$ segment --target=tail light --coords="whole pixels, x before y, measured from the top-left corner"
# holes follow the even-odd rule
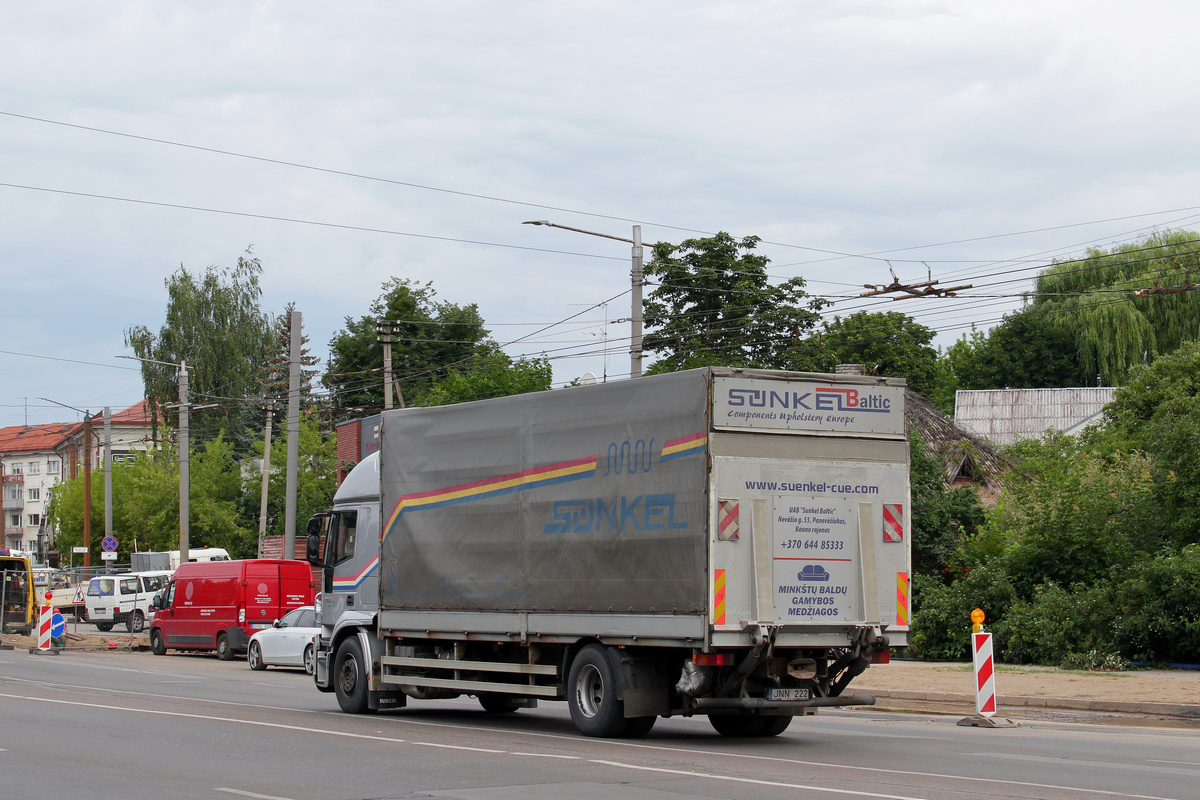
[[[874,652],[871,657],[871,664],[886,664],[890,663],[890,651],[886,650]]]
[[[697,666],[724,666],[734,664],[734,658],[732,654],[724,653],[697,653],[693,655],[693,663]]]
[[[243,626],[246,622],[246,609],[244,603],[240,603],[238,610],[238,623]]]

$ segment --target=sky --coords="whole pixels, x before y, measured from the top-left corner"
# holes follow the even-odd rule
[[[836,301],[826,316],[861,310],[902,311],[935,330],[944,348],[975,326],[985,331],[1020,303],[1040,267],[1163,230],[1200,226],[1200,113],[1194,37],[1200,6],[1177,2],[938,2],[934,0],[562,2],[77,2],[0,5],[0,190],[0,272],[5,300],[0,338],[0,426],[76,421],[80,410],[123,409],[143,397],[140,373],[123,339],[131,326],[162,327],[171,274],[233,265],[249,248],[262,264],[262,309],[276,315],[294,302],[315,355],[323,359],[347,317],[362,317],[392,277],[431,282],[441,301],[477,305],[494,338],[512,355],[550,356],[558,386],[590,373],[610,381],[629,377],[630,249],[626,243],[521,222],[539,219],[628,239],[637,223],[647,244],[710,235],[760,236],[772,278],[805,277],[810,292]],[[860,300],[865,285],[887,284],[900,281],[972,286],[954,298]]]

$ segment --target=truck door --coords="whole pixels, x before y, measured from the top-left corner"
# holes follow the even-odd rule
[[[280,586],[280,565],[276,562],[262,562],[250,561],[246,563],[244,594],[243,602],[246,610],[245,623],[258,629],[269,627],[271,623],[283,615]]]

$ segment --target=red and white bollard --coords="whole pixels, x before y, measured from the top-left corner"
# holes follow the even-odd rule
[[[995,716],[996,710],[995,674],[993,655],[992,634],[985,632],[977,632],[972,634],[973,656],[976,691],[976,710],[979,715],[985,717]]]
[[[51,646],[51,635],[53,610],[51,604],[52,593],[47,592],[45,598],[45,603],[41,608],[38,632],[38,650],[49,650]]]

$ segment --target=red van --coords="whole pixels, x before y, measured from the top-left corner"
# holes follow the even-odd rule
[[[240,560],[180,563],[170,582],[152,602],[156,613],[150,631],[151,650],[157,655],[165,654],[167,649],[186,650],[215,650],[220,659],[227,660],[246,650],[249,637],[258,630],[268,628],[291,609],[312,604],[314,599],[314,583],[310,567],[306,562],[293,560],[250,559]]]

